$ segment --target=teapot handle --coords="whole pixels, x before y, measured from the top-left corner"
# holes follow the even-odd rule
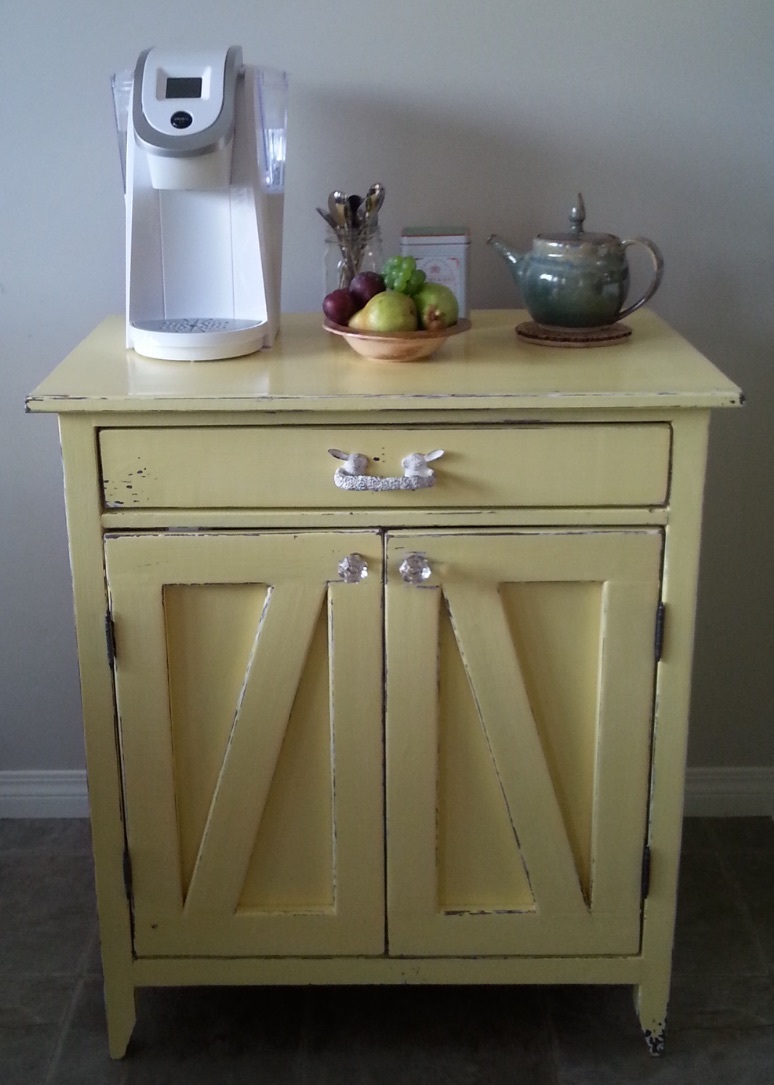
[[[624,250],[630,246],[639,244],[646,248],[653,263],[653,276],[649,286],[642,296],[635,302],[617,314],[616,320],[620,320],[628,316],[643,305],[654,295],[660,284],[663,275],[664,265],[662,254],[656,245],[648,239],[641,237],[623,240],[622,245]]]

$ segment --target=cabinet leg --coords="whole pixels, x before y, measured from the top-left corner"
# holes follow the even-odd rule
[[[124,982],[112,983],[106,980],[104,986],[104,995],[110,1058],[119,1059],[124,1058],[136,1021],[135,991],[133,987]]]
[[[634,994],[635,1006],[639,1019],[646,1045],[650,1054],[657,1057],[663,1055],[665,1042],[667,1008],[669,992],[669,982],[662,987],[659,983],[650,982],[634,988]]]

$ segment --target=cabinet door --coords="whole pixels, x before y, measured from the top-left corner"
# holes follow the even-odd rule
[[[655,666],[654,632],[660,589],[662,538],[660,530],[620,530],[397,533],[388,536],[386,606],[387,696],[387,843],[388,943],[391,954],[513,954],[548,955],[634,953],[639,949],[642,858],[646,827]],[[424,555],[433,574],[415,584],[404,583],[398,567],[409,554]]]
[[[106,539],[106,567],[116,639],[115,679],[133,890],[135,950],[138,955],[295,955],[384,952],[382,721],[382,541],[378,532],[116,534]],[[353,551],[367,561],[367,576],[356,583],[339,578],[338,561]]]

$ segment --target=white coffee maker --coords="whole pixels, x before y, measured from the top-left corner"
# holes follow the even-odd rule
[[[241,47],[190,52],[153,48],[142,52],[133,71],[112,77],[125,186],[126,210],[126,345],[145,357],[174,360],[211,360],[237,357],[273,345],[279,326],[287,103],[286,73],[243,65]]]

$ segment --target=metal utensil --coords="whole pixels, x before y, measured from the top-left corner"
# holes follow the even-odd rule
[[[328,205],[329,211],[338,226],[342,227],[347,226],[347,216],[349,207],[347,195],[339,190],[335,190],[330,193],[328,200]]]
[[[323,209],[317,206],[316,210],[320,215],[332,229],[336,230],[338,228],[338,224],[331,214]]]
[[[328,206],[333,228],[346,270],[348,282],[356,272],[356,259],[353,242],[352,215],[350,204],[350,198],[340,190],[333,190],[328,196]]]
[[[361,211],[361,206],[363,203],[363,198],[358,195],[350,195],[348,198],[350,213],[350,223],[353,228],[359,228],[363,225],[363,221]]]
[[[383,184],[376,182],[369,187],[365,198],[366,208],[366,218],[370,220],[376,217],[383,204],[385,196],[385,190]]]
[[[380,209],[384,201],[385,190],[380,182],[373,183],[364,197],[355,194],[348,195],[339,190],[333,190],[328,197],[328,212],[321,208],[316,209],[333,230],[341,254],[348,281],[358,272]]]
[[[352,215],[352,209],[349,201],[349,197],[345,196],[342,206],[343,224],[347,230],[351,230],[353,226]]]

